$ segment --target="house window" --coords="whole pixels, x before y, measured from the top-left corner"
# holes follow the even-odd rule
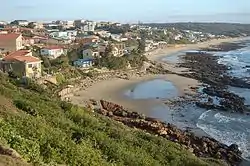
[[[32,64],[28,64],[28,68],[32,68]]]

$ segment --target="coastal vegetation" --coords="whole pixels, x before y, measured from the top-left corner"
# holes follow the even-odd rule
[[[151,27],[166,28],[175,28],[181,30],[189,30],[202,32],[207,33],[211,33],[217,35],[223,35],[232,37],[236,37],[244,35],[244,34],[249,35],[250,35],[250,26],[249,24],[245,24],[227,23],[195,23],[189,22],[191,23],[159,23],[145,24],[143,25],[147,25]]]
[[[199,159],[176,143],[171,142],[164,138],[154,136],[139,130],[132,129],[108,118],[94,113],[88,108],[84,108],[61,101],[57,98],[51,98],[50,93],[35,83],[31,82],[23,84],[1,73],[0,74],[0,139],[1,146],[11,148],[15,150],[22,156],[22,160],[35,165],[55,165],[59,164],[74,165],[169,165],[187,165],[191,166],[206,165],[211,165],[211,161],[203,159]],[[0,163],[5,156],[0,156]],[[1,155],[6,155],[2,151]],[[16,161],[17,164],[22,161]],[[212,165],[216,165],[213,161]],[[16,157],[15,160],[20,160]]]

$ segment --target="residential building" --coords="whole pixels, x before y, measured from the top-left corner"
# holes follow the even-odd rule
[[[176,40],[180,40],[184,37],[180,34],[178,34],[174,36],[174,39]]]
[[[92,43],[96,43],[100,41],[100,38],[98,36],[92,35],[88,36],[84,35],[78,35],[76,38],[76,42],[78,42],[82,44],[82,45],[86,45]]]
[[[24,20],[15,20],[9,24],[15,25],[24,26],[28,26],[29,22],[30,21]]]
[[[85,22],[82,27],[81,29],[86,32],[94,32],[96,26],[96,22],[92,21],[85,21]]]
[[[34,36],[32,37],[34,40],[35,45],[36,44],[41,43],[45,43],[48,39],[48,37],[42,36]]]
[[[84,68],[89,68],[93,66],[93,60],[95,59],[91,58],[82,58],[84,59],[79,59],[75,61],[73,62],[75,63],[73,63],[75,67]]]
[[[8,31],[6,31],[0,30],[0,34],[8,34]]]
[[[99,35],[104,38],[109,38],[111,35],[112,34],[108,31],[100,30],[98,30],[94,32],[96,35]]]
[[[64,54],[65,54],[64,48],[59,46],[45,46],[47,47],[43,47],[41,50],[41,54],[42,56],[46,56],[51,59],[55,59],[59,57]]]
[[[44,27],[43,23],[37,22],[30,22],[28,25],[28,26],[33,28],[36,29],[43,29]]]
[[[68,21],[70,20],[66,21],[63,21],[63,28],[68,29],[69,28],[73,28],[74,26],[74,21]]]
[[[69,40],[75,40],[75,38],[77,35],[77,31],[73,30],[69,30],[65,31],[61,31],[55,32],[50,33],[50,37],[58,39]]]
[[[114,56],[118,56],[119,57],[124,55],[125,51],[125,47],[126,47],[124,43],[113,43],[115,44],[111,44],[112,48],[112,55]]]
[[[11,52],[19,50],[23,48],[23,43],[22,36],[21,34],[11,33],[9,34],[0,34],[0,48],[7,52]]]
[[[83,46],[82,53],[83,57],[102,57],[100,56],[104,55],[107,45],[107,43],[90,43],[88,44]]]
[[[104,27],[112,25],[112,23],[110,22],[105,22],[101,21],[103,22],[98,22],[97,25],[97,27]]]
[[[74,26],[77,28],[81,28],[85,22],[85,20],[81,19],[79,20],[75,20],[74,22]]]
[[[83,57],[99,57],[100,55],[98,48],[87,48],[89,49],[84,49],[82,52]]]
[[[35,42],[34,38],[30,37],[23,37],[23,46],[31,46],[35,44]]]
[[[8,26],[6,26],[0,30],[5,31],[7,31],[9,33],[20,33],[20,28]]]
[[[114,26],[121,27],[123,25],[120,23],[113,23],[112,25]]]
[[[62,26],[54,23],[46,23],[44,24],[43,24],[47,31],[59,31],[60,27]]]
[[[145,50],[146,52],[152,49],[153,49],[153,45],[154,41],[152,40],[146,40],[145,43]]]
[[[53,32],[49,34],[51,36],[49,37],[60,38],[68,38],[67,34],[68,36],[67,32],[63,31],[58,31],[60,32]]]
[[[4,25],[4,26],[8,24],[8,23],[4,21],[0,21],[0,25]]]
[[[32,57],[32,52],[31,52],[28,50],[18,50],[4,57],[0,62],[1,70],[4,72],[12,72],[16,75],[20,77],[37,78],[41,77],[41,63],[42,61],[40,59],[33,56]]]

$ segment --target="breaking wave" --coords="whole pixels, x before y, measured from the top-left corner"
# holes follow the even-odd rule
[[[196,125],[198,128],[202,129],[202,130],[213,138],[229,146],[229,145],[233,144],[237,144],[242,152],[243,152],[243,155],[242,155],[245,159],[250,161],[250,133],[249,122],[244,119],[243,119],[236,117],[230,117],[220,114],[222,113],[217,113],[213,111],[209,110],[200,115],[200,116]],[[242,130],[240,130],[241,127],[237,128],[238,125],[244,122],[247,122],[247,123],[245,123],[245,128],[242,126]]]

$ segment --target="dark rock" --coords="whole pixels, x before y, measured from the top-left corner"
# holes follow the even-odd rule
[[[240,153],[239,148],[237,144],[233,144],[228,147],[229,151],[236,152],[236,153]]]
[[[121,122],[127,126],[140,129],[157,136],[161,136],[167,139],[177,143],[181,145],[199,157],[210,157],[224,160],[228,162],[232,165],[237,165],[241,160],[242,162],[241,153],[239,150],[237,145],[233,145],[229,146],[223,144],[219,142],[214,139],[207,137],[200,137],[202,138],[196,136],[192,133],[188,131],[183,131],[179,129],[175,126],[169,123],[165,123],[153,118],[147,117],[136,112],[130,112],[125,109],[121,106],[105,101],[100,101],[103,108],[95,112],[105,115],[105,114],[111,118]]]
[[[18,153],[13,149],[6,147],[5,147],[1,145],[0,146],[0,154],[3,155],[9,156],[13,158],[20,159],[21,159],[21,155]]]

